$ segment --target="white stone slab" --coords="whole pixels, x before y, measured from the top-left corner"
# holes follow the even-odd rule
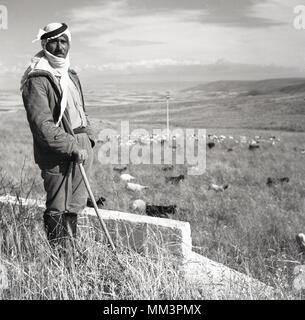
[[[147,251],[151,253],[156,247],[165,248],[170,252],[184,259],[192,248],[191,231],[189,223],[170,219],[154,217],[110,210],[98,209],[108,229],[113,241],[117,246],[130,248],[139,251]],[[86,207],[78,218],[80,228],[90,225],[96,229],[96,232],[103,233],[98,220],[94,209]],[[39,200],[19,198],[10,195],[0,196],[0,202],[14,205],[33,206],[37,206],[41,208],[45,208],[45,203]]]
[[[192,251],[192,244],[190,224],[185,222],[162,218],[152,217],[117,211],[98,209],[101,215],[117,248],[127,247],[138,251],[143,250],[150,254],[157,247],[178,257],[178,262],[181,273],[187,282],[204,291],[205,293],[210,292],[210,297],[214,299],[231,299],[243,298],[250,299],[271,298],[273,294],[273,289],[261,282],[245,274],[236,271],[196,253]],[[93,231],[95,236],[103,237],[103,233],[95,212],[93,208],[85,208],[79,218],[79,227],[82,234],[91,236],[89,231]],[[31,199],[23,199],[8,195],[9,196],[0,196],[0,202],[16,205],[45,207],[44,202]]]
[[[191,252],[181,267],[181,271],[183,272],[185,278],[189,283],[194,284],[197,288],[201,288],[205,293],[210,292],[212,299],[272,299],[274,294],[273,288],[245,274],[236,271],[220,263],[218,263],[194,252]]]

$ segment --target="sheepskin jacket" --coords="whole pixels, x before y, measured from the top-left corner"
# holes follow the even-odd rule
[[[67,108],[58,127],[55,124],[58,119],[60,112],[60,104],[62,93],[58,80],[48,71],[38,70],[30,73],[23,88],[22,95],[24,106],[26,110],[28,122],[33,136],[34,156],[35,161],[41,169],[46,169],[51,168],[69,159],[72,160],[73,153],[79,148],[76,140],[71,131],[71,124]],[[83,108],[86,114],[83,95],[80,82],[76,72],[70,69],[69,75],[81,94]],[[87,123],[86,131],[91,141],[92,147],[95,145],[93,135],[87,115]]]

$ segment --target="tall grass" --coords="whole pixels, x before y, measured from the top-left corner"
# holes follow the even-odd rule
[[[43,213],[35,207],[30,209],[12,205],[1,205],[0,233],[1,262],[8,269],[9,288],[2,292],[2,299],[178,299],[199,298],[196,288],[187,286],[181,278],[173,260],[165,255],[159,254],[153,257],[146,257],[135,252],[125,251],[118,248],[118,254],[114,255],[110,248],[103,242],[96,242],[93,237],[89,237],[82,233],[79,237],[78,242],[79,252],[73,254],[69,253],[66,258],[61,255],[55,250],[50,248],[43,230],[41,218]]]
[[[177,204],[178,213],[172,218],[190,222],[193,242],[193,250],[211,259],[224,264],[236,270],[250,275],[276,288],[280,299],[295,299],[303,297],[291,290],[293,267],[304,262],[304,255],[298,251],[295,241],[295,234],[305,231],[304,211],[305,178],[304,155],[300,151],[304,146],[304,133],[234,129],[214,129],[211,133],[218,132],[238,136],[242,134],[249,136],[261,135],[268,136],[275,135],[282,139],[275,147],[267,143],[254,152],[248,150],[247,145],[228,142],[219,144],[207,153],[207,172],[201,176],[189,176],[177,186],[165,183],[165,175],[185,173],[186,166],[176,166],[172,173],[164,173],[161,166],[129,165],[128,172],[137,178],[137,182],[151,187],[139,195],[127,190],[111,166],[102,165],[97,159],[98,145],[96,149],[94,167],[91,182],[96,196],[103,195],[107,200],[104,208],[130,212],[133,200],[140,198],[150,203],[163,204]],[[172,260],[161,255],[156,260],[136,253],[120,252],[124,273],[120,270],[107,246],[88,238],[83,249],[88,259],[76,259],[70,268],[56,258],[47,243],[42,224],[42,212],[36,208],[29,209],[15,207],[1,206],[0,229],[1,261],[9,270],[10,288],[2,294],[4,298],[37,299],[157,299],[210,298],[211,294],[188,285],[176,270]],[[1,127],[0,134],[4,131],[8,139],[0,142],[3,152],[0,156],[2,170],[0,179],[2,186],[0,192],[42,198],[44,194],[39,171],[33,162],[30,134],[24,119],[8,117],[5,130]],[[266,182],[268,176],[273,177],[290,176],[289,184],[267,187]],[[229,183],[229,188],[223,193],[215,193],[207,187],[211,183]],[[228,147],[233,147],[233,152],[227,152]]]

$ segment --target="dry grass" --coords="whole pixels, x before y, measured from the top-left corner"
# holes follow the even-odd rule
[[[156,259],[144,257],[134,252],[126,253],[120,251],[118,255],[120,264],[108,246],[101,242],[95,242],[93,238],[80,237],[78,244],[83,255],[73,256],[69,259],[59,258],[58,253],[50,248],[43,232],[41,219],[42,213],[34,207],[30,210],[16,206],[1,206],[1,231],[0,241],[1,249],[1,263],[8,269],[9,289],[3,291],[1,299],[161,299],[196,298],[195,293],[183,283],[171,260],[161,255]]]
[[[174,219],[188,221],[191,225],[194,250],[212,259],[278,288],[278,298],[296,299],[301,297],[290,290],[292,270],[297,263],[303,263],[304,257],[295,245],[295,235],[305,229],[304,217],[305,207],[304,156],[299,150],[305,147],[304,132],[263,131],[264,127],[270,124],[272,116],[258,124],[263,115],[255,119],[251,126],[259,129],[239,129],[246,125],[246,120],[232,120],[234,128],[225,128],[225,119],[229,114],[224,112],[218,119],[217,129],[209,129],[208,133],[219,133],[236,137],[261,135],[267,137],[274,135],[282,140],[274,146],[267,143],[254,152],[249,151],[246,144],[236,144],[232,141],[219,144],[207,153],[207,172],[200,176],[189,176],[177,186],[164,183],[166,174],[161,170],[162,166],[152,165],[128,166],[128,172],[137,178],[137,182],[151,187],[139,195],[127,190],[111,166],[102,165],[95,159],[94,171],[91,180],[96,196],[103,195],[107,200],[105,208],[130,212],[133,200],[140,198],[148,202],[158,204],[177,204],[178,211]],[[174,299],[210,298],[204,293],[187,287],[168,259],[153,260],[137,254],[123,255],[124,273],[120,272],[109,251],[104,245],[91,241],[87,247],[88,257],[86,261],[75,261],[77,267],[69,269],[60,261],[45,263],[50,260],[52,254],[45,239],[41,221],[42,213],[35,209],[28,211],[1,207],[1,262],[8,266],[11,282],[10,289],[4,293],[4,298],[39,299]],[[44,193],[39,171],[32,161],[32,140],[23,112],[18,112],[18,117],[13,114],[6,115],[5,124],[1,129],[1,147],[0,162],[2,169],[1,193],[8,192],[33,197],[42,197]],[[274,117],[274,128],[288,128],[295,122],[298,130],[300,126],[298,111],[293,114],[288,114],[286,118]],[[291,181],[285,185],[268,187],[265,180],[269,177],[289,176]],[[229,187],[224,193],[216,193],[208,189],[209,183],[229,183]],[[121,116],[108,113],[104,117],[117,125]],[[185,173],[186,166],[176,166],[173,174]],[[192,123],[191,113],[186,124]],[[249,119],[256,114],[247,112]],[[228,147],[233,147],[233,152],[227,152]],[[273,108],[271,114],[278,112]]]

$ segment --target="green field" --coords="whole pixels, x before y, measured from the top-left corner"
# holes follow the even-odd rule
[[[304,254],[300,253],[295,242],[296,233],[305,232],[305,181],[305,152],[304,94],[300,91],[300,83],[293,83],[293,91],[288,84],[280,83],[267,88],[256,87],[251,83],[236,93],[236,87],[225,90],[215,95],[216,83],[208,96],[205,86],[182,92],[176,102],[173,96],[170,106],[171,126],[185,128],[206,128],[208,134],[225,135],[225,139],[218,141],[213,149],[207,149],[207,170],[203,175],[189,176],[177,186],[165,183],[165,176],[186,173],[187,165],[177,165],[172,172],[164,172],[161,165],[128,165],[128,173],[136,177],[138,183],[150,186],[148,190],[136,194],[128,191],[111,165],[103,165],[96,159],[101,144],[96,144],[94,168],[91,180],[95,195],[103,195],[107,200],[104,208],[132,212],[132,203],[136,198],[155,204],[177,204],[178,213],[170,218],[189,222],[191,226],[194,251],[239,271],[250,275],[278,289],[278,298],[297,299],[302,296],[293,292],[291,286],[293,268],[304,260]],[[90,264],[82,265],[82,270],[74,270],[71,284],[67,278],[67,273],[62,266],[47,266],[43,262],[49,254],[44,236],[41,212],[29,212],[22,210],[13,217],[6,207],[2,207],[0,220],[2,233],[0,238],[1,259],[11,266],[10,271],[14,277],[13,288],[4,293],[4,298],[82,298],[117,298],[153,299],[210,298],[204,293],[188,288],[174,274],[168,275],[164,270],[166,262],[152,262],[134,254],[127,279],[122,277],[107,252],[98,246],[92,245]],[[24,111],[1,115],[1,150],[0,157],[1,179],[0,192],[39,198],[44,196],[40,172],[33,162],[32,139]],[[121,120],[129,120],[131,128],[164,128],[164,104],[159,102],[113,107],[103,107],[93,106],[88,109],[97,137],[100,130],[107,127],[119,128]],[[290,182],[270,187],[266,185],[267,177],[289,177]],[[217,193],[207,187],[212,183],[229,183],[229,188],[221,193]],[[253,151],[248,149],[249,142],[256,136],[262,136],[260,148]],[[159,283],[153,281],[157,271],[161,273]],[[133,268],[140,269],[142,273],[132,272]],[[103,279],[94,277],[104,272]],[[144,280],[147,285],[145,289],[141,285]],[[280,90],[284,87],[290,90]]]

